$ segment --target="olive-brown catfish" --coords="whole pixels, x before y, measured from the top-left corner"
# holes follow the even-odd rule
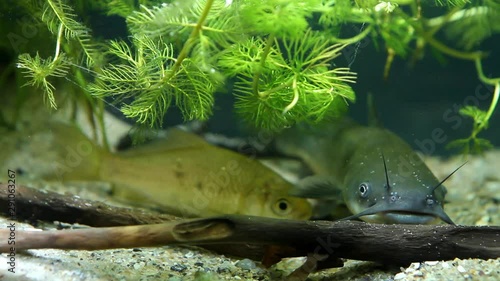
[[[438,218],[449,224],[454,224],[443,209],[443,203],[446,192],[443,181],[438,181],[431,171],[407,143],[389,130],[378,127],[368,127],[362,126],[346,118],[338,122],[313,127],[303,124],[287,129],[275,139],[274,149],[279,153],[300,158],[309,166],[315,175],[303,179],[291,194],[307,198],[326,199],[341,198],[353,215],[344,219],[359,218],[368,222],[410,224],[424,224],[437,222]]]

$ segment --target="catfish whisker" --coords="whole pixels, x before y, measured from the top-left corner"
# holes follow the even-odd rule
[[[461,165],[452,172],[447,176],[440,182],[434,187],[433,186],[432,191],[436,190],[439,186],[440,186],[449,178],[462,167],[466,164],[467,164],[468,161],[467,161]]]

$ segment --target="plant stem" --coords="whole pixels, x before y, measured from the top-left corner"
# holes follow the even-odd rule
[[[282,113],[284,115],[294,107],[297,103],[299,99],[299,93],[297,87],[297,75],[295,75],[293,81],[292,87],[294,95],[293,99],[291,103],[285,107]]]
[[[484,75],[480,58],[475,59],[475,63],[479,78],[482,82],[490,85],[494,85],[495,89],[493,94],[493,98],[489,108],[484,118],[484,119],[478,127],[477,133],[478,132],[480,131],[484,128],[488,121],[491,117],[495,109],[499,99],[500,93],[500,78],[496,78],[492,79],[487,77]]]
[[[189,53],[195,41],[198,36],[209,13],[213,4],[214,0],[207,0],[203,11],[195,27],[192,31],[189,37],[184,44],[177,58],[175,63],[172,67],[170,73],[163,78],[162,81],[163,82],[170,80],[177,72],[181,67],[182,63]]]
[[[57,39],[55,53],[54,57],[53,62],[57,61],[58,57],[59,57],[61,42],[62,37],[63,25],[64,24],[60,23],[59,26]]]
[[[335,38],[331,40],[335,42],[335,43],[339,43],[349,45],[347,44],[352,44],[360,41],[369,34],[372,28],[371,24],[370,26],[369,24],[367,28],[357,35],[353,37],[344,39],[339,38]]]
[[[97,119],[99,123],[99,126],[101,131],[103,148],[108,152],[110,151],[110,146],[105,125],[104,118],[105,108],[104,104],[103,99],[97,99],[96,104],[97,102],[97,105],[93,105],[98,108],[98,112],[96,112]]]
[[[479,79],[484,83],[488,84],[493,85],[500,83],[500,77],[498,78],[489,78],[485,76],[483,71],[482,66],[481,60],[482,59],[478,58],[475,60],[475,64],[477,71]]]
[[[260,75],[265,66],[265,62],[268,55],[270,53],[271,47],[274,43],[275,37],[273,34],[270,34],[267,39],[266,41],[266,45],[260,59],[260,63],[258,71],[254,74],[252,84],[252,91],[254,95],[258,95],[261,99],[262,98],[267,96],[267,94],[263,93],[260,93],[258,88],[260,77]]]
[[[431,36],[424,32],[422,32],[422,35],[427,42],[432,46],[442,52],[450,56],[466,60],[474,60],[479,59],[484,56],[483,52],[479,51],[473,52],[464,52],[454,49],[451,48],[447,46],[435,39]]]
[[[416,32],[422,36],[428,44],[437,49],[443,53],[456,58],[467,60],[474,60],[482,58],[484,55],[484,53],[480,51],[472,52],[465,52],[454,49],[449,47],[437,40],[433,37],[434,33],[438,31],[442,27],[441,25],[435,26],[429,31],[424,31],[424,28],[417,22],[413,22],[408,16],[403,13],[400,14],[405,18],[407,22],[411,23]],[[456,13],[454,9],[452,11],[443,17],[443,20],[447,20],[449,16],[449,19],[453,18],[452,16]]]
[[[491,117],[495,109],[499,99],[500,93],[500,82],[497,82],[495,85],[495,89],[493,94],[493,98],[489,108],[485,116],[484,120],[480,125],[478,129],[478,131],[482,130],[486,125],[488,121]]]
[[[447,15],[441,16],[434,18],[428,20],[427,23],[428,26],[441,26],[447,23],[455,21],[462,20],[463,18],[475,16],[485,16],[488,12],[488,8],[483,6],[480,6],[476,7],[472,7],[474,8],[460,10]]]
[[[443,16],[441,16],[439,21],[435,21],[433,22],[434,19],[429,20],[428,25],[432,28],[426,33],[430,36],[432,36],[437,32],[445,25],[450,22],[452,22],[457,14],[461,11],[461,7],[455,7],[455,8],[450,11],[450,12]]]

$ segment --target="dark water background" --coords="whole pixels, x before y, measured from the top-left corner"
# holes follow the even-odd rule
[[[351,115],[360,122],[366,122],[366,95],[369,91],[374,94],[376,105],[381,119],[384,125],[395,132],[416,148],[428,154],[450,154],[444,147],[449,141],[469,136],[473,126],[471,119],[465,118],[457,113],[458,108],[467,105],[476,105],[484,110],[488,109],[493,93],[493,88],[480,82],[473,62],[448,58],[444,64],[439,62],[427,49],[424,58],[411,67],[407,61],[396,58],[392,66],[389,78],[385,82],[382,75],[385,59],[385,53],[375,51],[372,44],[361,50],[351,68],[358,73],[358,82],[354,88],[358,98],[357,103],[351,107]],[[488,76],[497,78],[500,74],[500,35],[487,41],[480,47],[485,50],[494,50],[483,64],[484,73]],[[490,140],[496,147],[500,146],[500,115],[498,106],[489,124],[489,129],[478,135]]]

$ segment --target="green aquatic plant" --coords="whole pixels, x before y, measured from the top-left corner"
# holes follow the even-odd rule
[[[82,88],[93,108],[99,108],[99,101],[109,100],[127,116],[134,119],[142,126],[161,126],[165,113],[174,105],[178,107],[186,120],[204,120],[209,119],[216,101],[214,95],[227,89],[234,84],[232,93],[236,96],[235,109],[244,120],[260,129],[278,130],[299,121],[314,122],[343,113],[348,103],[356,100],[352,87],[357,75],[336,60],[347,44],[356,46],[368,36],[377,47],[387,50],[385,76],[390,75],[390,67],[395,57],[418,60],[429,46],[433,53],[475,62],[480,81],[489,85],[498,85],[498,79],[485,77],[482,73],[481,61],[487,58],[486,52],[477,49],[482,41],[499,31],[500,2],[496,0],[445,0],[425,1],[403,0],[388,1],[372,0],[303,0],[299,1],[277,0],[178,0],[174,1],[138,0],[75,1],[72,6],[65,0],[48,0],[41,5],[29,0],[22,0],[19,5],[28,11],[54,35],[54,56],[38,54],[20,54],[18,62],[30,84],[42,88],[50,105],[56,109],[57,103],[53,79],[64,77]],[[128,35],[107,40],[94,36],[81,17],[87,12],[84,7],[94,7],[92,11],[123,18]],[[498,100],[498,91],[495,91],[489,110],[482,115],[479,108],[467,108],[461,112],[474,119],[476,124],[470,137],[451,145],[470,143],[482,145],[477,135],[485,129]],[[359,32],[349,39],[340,36],[343,27],[353,25],[359,27]],[[440,13],[435,17],[425,18],[431,8]]]
[[[354,94],[348,83],[354,82],[355,74],[344,68],[332,68],[332,60],[339,55],[343,46],[333,44],[319,31],[312,31],[308,19],[325,7],[320,0],[296,1],[238,1],[233,3],[217,0],[191,0],[137,7],[131,1],[107,1],[108,13],[125,17],[131,40],[113,40],[108,43],[105,51],[107,63],[97,71],[93,71],[93,81],[85,87],[91,95],[99,99],[112,98],[126,116],[133,118],[140,124],[151,126],[161,126],[163,117],[170,106],[175,103],[187,120],[209,118],[214,104],[214,93],[232,77],[237,80],[237,109],[244,119],[251,120],[256,127],[277,130],[300,120],[317,121],[346,107],[346,100],[354,100]],[[56,108],[57,104],[53,94],[54,88],[48,79],[54,77],[66,77],[68,70],[55,67],[56,63],[75,65],[75,61],[66,64],[64,53],[60,55],[60,44],[63,39],[77,41],[86,61],[78,66],[84,68],[92,66],[94,49],[90,43],[88,29],[75,20],[73,10],[62,0],[50,0],[44,9],[42,18],[51,32],[59,27],[56,45],[56,59],[51,60],[22,54],[18,66],[25,69],[29,83],[43,88],[52,107]],[[235,65],[230,61],[239,61],[248,64],[257,63],[254,67],[236,74]],[[245,61],[253,53],[260,53],[253,61]]]
[[[64,3],[60,0],[47,0],[42,8],[41,6],[42,11],[38,14],[39,20],[45,23],[46,27],[56,38],[53,57],[43,58],[37,53],[34,57],[26,53],[19,55],[18,68],[22,69],[28,80],[27,84],[33,85],[39,87],[45,93],[45,99],[49,101],[50,106],[55,109],[58,107],[53,93],[55,88],[48,78],[53,77],[66,77],[71,62],[68,57],[62,49],[72,53],[74,47],[69,47],[69,44],[76,43],[83,56],[84,60],[83,66],[90,67],[95,61],[97,54],[97,46],[92,42],[90,30],[81,23],[76,20],[77,17],[72,7]],[[29,3],[24,1],[25,5]]]
[[[452,141],[448,143],[447,148],[457,148],[462,149],[462,153],[465,155],[472,153],[476,154],[481,153],[486,149],[492,148],[493,146],[489,140],[481,138],[477,136],[481,131],[488,128],[490,119],[500,98],[500,78],[491,79],[486,77],[483,72],[480,59],[475,59],[476,66],[480,80],[486,84],[494,87],[493,98],[487,111],[482,110],[475,106],[466,106],[460,109],[459,113],[463,116],[471,118],[473,121],[473,128],[470,136],[466,138]]]
[[[233,77],[237,80],[235,93],[238,98],[236,106],[242,117],[260,128],[277,130],[300,120],[319,120],[328,112],[334,112],[346,103],[341,98],[354,100],[354,92],[345,82],[354,82],[354,74],[344,68],[330,69],[329,62],[340,54],[341,46],[332,44],[318,32],[311,31],[306,18],[311,16],[321,1],[289,2],[266,3],[261,1],[244,1],[240,4],[233,3],[228,7],[224,1],[187,1],[149,8],[142,6],[139,11],[127,17],[135,53],[125,43],[112,42],[108,53],[122,59],[122,63],[110,65],[97,74],[97,82],[90,86],[89,91],[99,97],[114,96],[118,102],[123,98],[135,98],[132,102],[123,106],[122,111],[126,116],[135,118],[139,123],[154,125],[157,121],[161,126],[162,117],[173,101],[181,110],[186,120],[205,120],[210,116],[214,101],[213,95],[226,78]],[[173,37],[182,39],[181,44],[171,41]]]
[[[127,18],[132,36],[132,43],[134,51],[124,42],[112,41],[108,53],[119,58],[121,62],[107,66],[96,77],[97,82],[91,85],[89,89],[92,94],[98,97],[115,96],[119,102],[123,98],[135,98],[132,102],[123,106],[121,111],[128,117],[135,118],[139,123],[153,126],[156,122],[160,126],[163,118],[173,99],[181,110],[186,120],[200,119],[205,121],[210,115],[214,100],[213,95],[220,81],[215,73],[210,73],[213,69],[213,63],[214,47],[218,46],[223,40],[231,40],[230,36],[214,37],[207,36],[212,32],[226,32],[230,27],[225,24],[225,13],[219,0],[218,5],[214,5],[214,1],[187,1],[178,5],[164,6],[151,9],[142,7],[140,12],[135,13]],[[186,39],[177,51],[172,42],[168,42],[164,37],[167,33],[172,33]],[[197,21],[192,26],[188,25],[193,19]],[[196,55],[192,55],[192,49],[199,51]],[[217,19],[222,21],[214,24]]]
[[[235,106],[244,117],[261,128],[274,129],[289,125],[300,120],[320,121],[328,114],[341,112],[347,100],[353,101],[355,97],[351,88],[347,83],[355,81],[355,75],[346,68],[329,69],[329,63],[339,55],[344,45],[329,45],[319,33],[308,30],[299,38],[284,38],[280,41],[270,36],[267,40],[255,40],[241,44],[237,44],[224,51],[219,63],[226,73],[236,76],[235,92],[239,98]],[[248,60],[250,54],[253,57]]]
[[[21,28],[15,33],[9,33],[17,42],[14,48],[18,49],[26,39],[18,34],[26,34],[25,30],[28,24],[35,34],[44,27],[54,38],[53,46],[48,49],[53,49],[53,56],[42,57],[36,48],[25,47],[31,52],[20,54],[16,65],[27,79],[26,85],[32,85],[40,88],[43,94],[43,99],[49,104],[52,109],[57,109],[58,105],[55,95],[55,80],[65,79],[81,89],[85,88],[88,83],[88,79],[84,73],[89,72],[93,68],[98,68],[104,60],[100,54],[101,49],[92,36],[91,30],[80,21],[74,8],[62,0],[48,0],[43,2],[27,0],[20,0],[13,10],[22,15],[16,8],[23,8],[29,12],[30,16],[25,15],[23,19],[19,20]],[[93,112],[88,117],[90,122],[94,127],[95,136],[97,128],[94,118],[95,114],[100,125],[104,147],[108,147],[103,120],[104,108],[102,100],[93,98],[87,90],[77,92],[83,96],[87,107]],[[81,100],[81,96],[71,96],[72,101]],[[43,43],[36,46],[40,49],[48,48]],[[19,97],[20,101],[26,97]],[[12,38],[10,43],[14,45]],[[33,57],[32,53],[37,53]]]
[[[68,73],[69,64],[63,55],[58,55],[53,59],[50,57],[46,59],[42,59],[37,53],[35,57],[32,57],[27,54],[19,55],[17,67],[24,70],[24,73],[29,80],[28,80],[27,84],[39,87],[45,92],[44,98],[49,101],[48,102],[52,108],[57,109],[57,104],[55,100],[54,93],[55,86],[49,81],[49,77],[65,77]]]

